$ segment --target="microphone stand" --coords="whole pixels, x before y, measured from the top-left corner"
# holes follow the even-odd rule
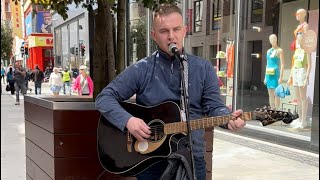
[[[191,132],[190,121],[189,102],[189,97],[187,92],[187,88],[185,87],[189,86],[185,84],[185,80],[184,73],[185,68],[183,62],[184,61],[186,61],[185,56],[182,54],[179,55],[175,54],[176,58],[178,58],[180,61],[180,68],[182,85],[181,90],[181,94],[183,95],[183,99],[185,107],[185,115],[187,127],[187,145],[190,149],[191,155],[191,159],[192,169],[193,179],[196,180],[195,169],[193,153],[192,137]]]

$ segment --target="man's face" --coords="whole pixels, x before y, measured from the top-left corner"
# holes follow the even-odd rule
[[[182,16],[178,13],[171,13],[171,14],[164,16],[159,16],[154,19],[153,25],[153,29],[151,33],[153,40],[157,43],[161,50],[171,55],[173,55],[169,50],[168,48],[171,43],[175,43],[180,52],[183,46],[183,40],[186,34],[186,28],[183,24]]]
[[[15,63],[15,68],[19,68],[20,67],[20,63],[16,62],[18,63]]]

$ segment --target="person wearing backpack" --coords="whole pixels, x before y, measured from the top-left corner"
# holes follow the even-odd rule
[[[36,96],[37,94],[41,95],[41,89],[42,83],[44,79],[44,75],[43,71],[40,70],[38,65],[36,65],[34,70],[33,70],[31,74],[31,78],[34,82],[35,88],[35,92]]]
[[[6,80],[7,78],[7,82],[9,85],[11,93],[11,95],[14,95],[14,90],[15,92],[14,85],[14,81],[15,83],[14,78],[13,68],[11,67],[10,67],[8,72],[7,75]]]

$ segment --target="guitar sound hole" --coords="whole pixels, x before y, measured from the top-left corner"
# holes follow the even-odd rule
[[[154,120],[150,122],[149,125],[151,133],[150,138],[149,140],[155,142],[157,142],[163,139],[164,137],[164,123],[160,120]]]

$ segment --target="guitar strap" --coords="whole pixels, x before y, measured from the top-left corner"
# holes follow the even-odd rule
[[[184,72],[184,80],[186,87],[186,91],[187,97],[189,96],[188,93],[188,62],[186,57],[184,61],[183,60]],[[181,101],[180,99],[181,105],[181,113],[182,121],[186,121],[186,105],[184,103],[184,97],[182,92],[181,95]],[[183,81],[181,78],[181,89],[182,87],[182,81]]]

